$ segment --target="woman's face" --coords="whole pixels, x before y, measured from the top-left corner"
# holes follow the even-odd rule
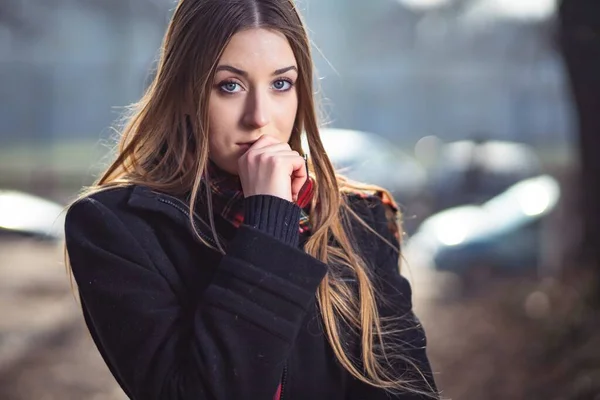
[[[298,98],[295,84],[298,77],[297,64],[293,51],[284,35],[275,31],[256,28],[235,33],[218,63],[209,101],[209,155],[211,160],[222,169],[233,174],[238,174],[238,160],[255,140],[264,135],[271,135],[282,142],[289,141],[296,116],[298,105]]]

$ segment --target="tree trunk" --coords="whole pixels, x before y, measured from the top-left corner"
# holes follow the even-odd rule
[[[563,0],[560,6],[559,16],[560,20],[560,32],[559,39],[569,77],[578,119],[580,164],[581,170],[581,211],[583,227],[583,244],[582,253],[584,262],[593,266],[600,275],[600,0]]]

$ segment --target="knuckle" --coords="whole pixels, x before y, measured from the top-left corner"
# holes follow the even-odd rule
[[[263,163],[268,161],[270,157],[268,153],[261,153],[255,157],[258,162]]]
[[[282,161],[280,157],[278,157],[272,156],[274,157],[270,157],[269,160],[268,159],[270,165],[274,167],[277,167],[281,166]]]

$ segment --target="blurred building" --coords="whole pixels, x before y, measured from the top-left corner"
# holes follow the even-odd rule
[[[160,4],[142,0],[90,2],[64,0],[46,1],[19,1],[9,0],[1,6],[4,16],[0,31],[0,144],[23,141],[36,143],[86,138],[94,140],[118,117],[122,109],[117,108],[136,100],[140,95],[156,54],[167,21],[169,2],[164,1]]]
[[[426,135],[436,135],[448,141],[460,139],[485,130],[493,138],[524,141],[536,144],[566,145],[572,138],[572,119],[562,61],[553,44],[553,13],[534,13],[521,5],[511,14],[498,5],[502,0],[476,0],[466,1],[374,0],[367,4],[356,1],[342,8],[340,1],[330,14],[313,13],[315,6],[308,7],[309,22],[316,30],[316,39],[339,73],[339,78],[324,61],[318,59],[319,70],[328,72],[324,91],[335,107],[332,115],[335,123],[358,129],[371,130],[409,144]],[[336,23],[330,26],[337,18],[339,26],[356,26],[355,30],[338,32]],[[439,6],[421,9],[407,7],[420,2]],[[504,0],[512,4],[516,0]]]
[[[501,0],[440,0],[427,2],[438,6],[426,8],[415,7],[419,0],[299,0],[299,5],[306,17],[312,38],[318,47],[315,56],[325,100],[323,104],[333,126],[378,132],[404,145],[412,145],[423,135],[436,135],[444,140],[455,140],[483,130],[495,138],[516,140],[545,145],[566,146],[571,139],[572,125],[561,60],[552,43],[552,13],[526,18],[501,12]],[[172,0],[142,0],[91,2],[77,2],[73,0],[29,1],[5,0],[0,10],[0,146],[6,147],[15,142],[62,142],[76,138],[94,141],[107,136],[109,127],[122,111],[122,107],[136,100],[147,83],[169,15],[175,4]]]

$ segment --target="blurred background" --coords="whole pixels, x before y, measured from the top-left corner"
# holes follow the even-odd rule
[[[326,127],[321,134],[335,165],[351,177],[388,187],[402,206],[405,231],[403,271],[413,284],[416,310],[428,333],[430,356],[442,394],[448,399],[600,399],[600,281],[596,272],[600,269],[600,156],[600,13],[599,0],[303,0],[297,2],[311,31]],[[124,399],[87,334],[62,261],[62,209],[105,167],[115,133],[111,128],[127,106],[138,99],[151,78],[163,34],[175,4],[174,0],[1,0],[0,11],[0,399]]]

